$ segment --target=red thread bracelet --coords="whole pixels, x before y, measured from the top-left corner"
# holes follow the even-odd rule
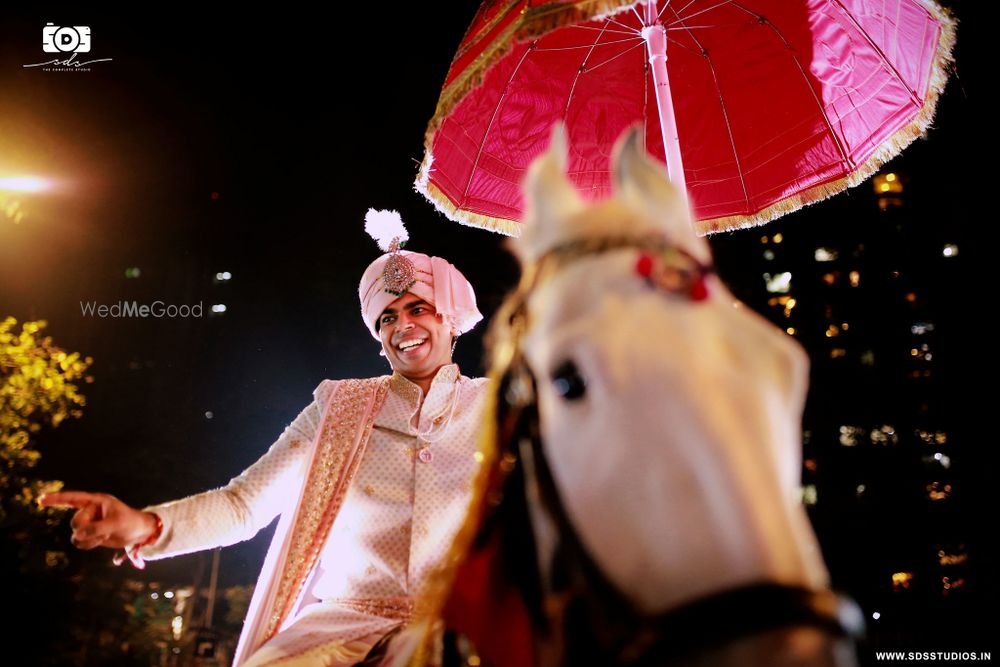
[[[122,564],[126,558],[138,569],[144,569],[145,563],[139,552],[141,548],[148,546],[157,541],[161,534],[163,529],[163,524],[161,518],[156,513],[151,513],[155,519],[156,525],[154,530],[144,541],[125,548],[122,554],[116,554],[113,559],[113,564],[117,566]]]

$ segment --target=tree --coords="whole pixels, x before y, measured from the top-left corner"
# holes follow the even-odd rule
[[[7,630],[11,639],[4,651],[9,658],[23,652],[37,665],[66,664],[62,657],[70,647],[69,626],[73,621],[71,608],[75,586],[68,576],[67,539],[62,527],[63,514],[37,506],[39,495],[62,488],[61,481],[35,479],[31,474],[40,457],[32,438],[44,427],[56,427],[66,419],[81,417],[85,399],[76,382],[93,382],[86,373],[93,360],[57,347],[50,337],[41,335],[46,321],[30,321],[22,324],[20,332],[15,332],[16,320],[11,316],[0,321],[0,588],[14,613],[9,616]]]
[[[91,357],[82,358],[79,352],[69,353],[53,344],[51,337],[39,335],[48,324],[43,320],[23,323],[19,334],[14,332],[16,318],[8,317],[0,323],[0,491],[4,500],[0,503],[0,524],[4,521],[12,503],[37,514],[43,514],[35,502],[40,495],[57,487],[60,483],[29,479],[26,473],[37,464],[40,454],[32,445],[31,437],[47,424],[57,428],[64,419],[81,417],[85,399],[75,382],[81,380],[89,384],[94,379],[85,373],[93,361]]]

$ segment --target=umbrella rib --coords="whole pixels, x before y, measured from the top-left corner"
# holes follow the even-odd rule
[[[635,7],[635,3],[634,3],[628,7],[636,17],[638,21],[640,26],[644,25],[643,24],[643,20],[642,18],[636,10]]]
[[[582,45],[563,47],[554,47],[540,48],[534,49],[538,52],[548,52],[565,51],[583,49],[589,49],[592,51],[596,44],[588,45],[584,44]],[[635,39],[642,43],[641,38],[637,36],[626,39],[622,39],[601,43],[601,46],[606,46],[616,44],[633,42]]]
[[[596,47],[603,33],[603,31],[597,35],[587,54],[582,61],[580,66],[577,70],[563,110],[562,120],[564,123],[568,114],[568,109],[571,103],[575,90],[581,75],[585,70],[587,59]]]
[[[723,25],[745,25],[740,23],[721,23],[719,24],[703,25],[691,26],[671,27],[667,27],[663,28],[668,32],[673,31],[679,31],[683,30],[686,31],[696,29],[700,29],[717,28]]]
[[[676,17],[683,13],[686,9],[696,2],[698,0],[691,0],[683,7],[679,10],[672,10]],[[664,11],[668,8],[670,2],[662,8],[659,15],[662,15]],[[658,15],[658,20],[660,17]]]
[[[586,72],[591,72],[599,67],[609,63],[614,60],[626,54],[637,47],[645,44],[644,40],[639,40],[636,44],[611,57],[606,60],[601,62],[596,65],[587,68]]]
[[[643,145],[647,154],[651,154],[648,146],[647,127],[649,107],[648,82],[650,74],[650,65],[647,58],[643,58],[643,64],[644,68],[643,75],[643,106],[642,123]]]
[[[529,45],[513,70],[498,100],[486,129],[483,134],[478,149],[474,163],[470,172],[468,181],[463,193],[461,205],[462,207],[466,206],[469,191],[481,157],[485,147],[486,137],[487,137],[501,105],[505,98],[510,85],[514,77],[532,49]],[[537,42],[537,40],[532,43],[533,47]]]
[[[867,31],[861,28],[852,14],[845,8],[840,0],[836,0],[836,4],[852,23],[860,34],[864,36],[868,43],[882,61],[883,66],[890,71],[897,80],[909,94],[912,102],[919,108],[922,104],[917,95],[903,79],[896,68],[890,63],[884,52],[871,38]],[[898,25],[898,16],[895,24]]]
[[[626,35],[639,35],[640,31],[633,29],[629,29],[628,31],[622,30],[611,30],[606,28],[599,28],[595,26],[577,25],[573,25],[571,26],[566,26],[569,28],[585,30],[598,31]]]
[[[669,36],[668,33],[668,42],[686,50],[695,55],[700,57],[703,53],[700,51],[695,49],[688,45],[683,43],[680,41]]]
[[[790,54],[793,61],[796,65],[808,89],[827,128],[828,133],[840,153],[842,161],[851,169],[856,166],[847,153],[839,137],[833,129],[833,125],[826,111],[818,97],[812,85],[810,85],[808,76],[794,49],[784,36],[773,23],[765,19],[763,23],[770,26],[775,35],[780,39]],[[734,6],[760,20],[765,18],[737,2],[732,2]]]
[[[624,24],[609,18],[607,22],[618,26],[626,30],[634,30],[634,29]]]
[[[713,77],[713,82],[719,98],[720,105],[726,125],[729,142],[731,147],[744,197],[747,212],[750,213],[751,205],[748,191],[743,172],[742,166],[736,146],[725,100],[720,87],[717,72],[710,56],[698,39],[692,34],[688,33],[690,37],[701,50],[703,56],[706,60]],[[678,23],[682,26],[684,25],[683,20],[674,12]]]
[[[732,0],[722,0],[721,2],[704,9],[697,11],[689,16],[685,17],[682,19],[676,11],[673,11],[678,22],[685,20],[690,20],[690,19],[718,8],[724,5],[733,4]],[[693,3],[689,3],[688,7]]]

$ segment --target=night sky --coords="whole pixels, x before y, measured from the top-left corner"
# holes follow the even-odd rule
[[[0,316],[46,320],[57,345],[95,357],[85,416],[39,436],[40,476],[65,480],[67,488],[108,491],[140,507],[220,485],[258,458],[310,399],[321,379],[383,374],[389,368],[359,318],[356,282],[379,250],[362,229],[366,208],[397,208],[410,228],[410,249],[449,257],[476,286],[481,309],[488,317],[517,278],[517,267],[502,248],[503,237],[448,222],[410,187],[423,154],[423,134],[452,56],[476,8],[475,3],[409,3],[338,5],[320,9],[282,5],[263,14],[216,10],[203,5],[123,9],[5,7],[0,13],[0,175],[41,174],[61,184],[54,192],[21,197],[29,216],[17,226],[0,216]],[[951,418],[978,436],[986,392],[970,389],[963,368],[988,374],[996,338],[984,329],[995,216],[985,214],[991,191],[971,161],[992,158],[981,119],[986,81],[979,37],[984,20],[971,14],[974,3],[952,2],[960,23],[956,53],[958,72],[941,101],[934,129],[892,164],[911,179],[914,237],[959,244],[964,273],[944,293],[932,294],[945,318]],[[92,27],[92,58],[113,58],[85,72],[46,72],[21,66],[50,58],[39,47],[45,22]],[[797,234],[803,248],[843,234],[853,223],[850,202],[873,197],[869,184],[787,217],[773,227]],[[132,300],[228,306],[224,315],[195,319],[130,320],[83,317],[79,302]],[[768,227],[713,240],[721,273],[741,296],[760,286],[758,238]],[[249,543],[223,551],[223,583],[253,583],[271,530]],[[456,359],[466,375],[482,374],[481,328],[460,341]],[[197,555],[153,565],[143,576],[187,583]],[[220,284],[212,279],[220,271],[231,271],[232,280]],[[139,267],[140,278],[125,278],[129,267]],[[72,557],[102,559],[109,554],[76,554]],[[981,446],[994,446],[993,427]],[[987,480],[981,469],[969,483]],[[934,276],[922,277],[933,293]]]

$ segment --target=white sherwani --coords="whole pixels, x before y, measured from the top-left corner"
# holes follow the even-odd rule
[[[412,604],[432,566],[446,553],[466,514],[473,478],[477,470],[476,441],[486,390],[486,380],[462,377],[454,363],[439,370],[426,397],[418,386],[395,373],[388,381],[388,390],[371,426],[371,436],[343,496],[304,592],[281,624],[281,630],[261,646],[248,646],[249,661],[240,663],[248,667],[280,661],[282,665],[323,665],[352,664],[382,635],[408,619]],[[249,539],[282,512],[294,511],[310,466],[310,452],[331,430],[335,416],[331,410],[324,425],[324,414],[338,383],[324,380],[314,392],[314,401],[289,425],[264,456],[225,487],[176,501],[146,508],[162,517],[163,531],[159,540],[142,551],[150,559],[163,558]],[[266,576],[279,577],[281,572],[267,573],[272,557],[270,553],[258,588]],[[254,619],[248,618],[245,635]]]

